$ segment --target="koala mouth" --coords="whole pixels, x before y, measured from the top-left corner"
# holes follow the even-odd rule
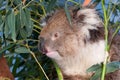
[[[54,50],[50,48],[44,48],[42,51],[42,53],[49,57],[50,58],[54,59],[58,58],[62,58],[61,57],[58,51],[56,50]]]
[[[46,47],[42,49],[42,53],[46,55],[50,54],[54,54],[52,53],[57,52],[57,50],[53,50],[49,48],[46,48]]]

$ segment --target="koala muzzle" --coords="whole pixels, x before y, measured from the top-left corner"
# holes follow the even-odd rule
[[[43,54],[47,53],[47,50],[45,48],[45,41],[43,37],[40,37],[39,40],[40,40],[38,46],[39,51],[43,53]]]

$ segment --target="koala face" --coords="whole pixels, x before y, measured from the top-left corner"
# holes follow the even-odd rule
[[[68,22],[64,11],[62,9],[60,12],[55,14],[48,22],[48,23],[43,29],[40,34],[39,38],[41,42],[40,44],[39,42],[39,49],[49,57],[55,59],[61,59],[63,57],[68,56],[66,55],[71,54],[72,51],[73,53],[75,46],[73,45],[77,45],[76,35],[72,29],[71,28]],[[68,49],[68,45],[69,47],[71,49]],[[76,40],[73,40],[74,39]]]

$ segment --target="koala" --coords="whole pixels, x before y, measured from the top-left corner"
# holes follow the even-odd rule
[[[44,26],[40,33],[39,39],[40,41],[38,45],[39,50],[44,54],[55,61],[57,63],[61,70],[64,78],[64,80],[89,80],[93,73],[87,73],[86,70],[93,65],[102,63],[105,59],[106,58],[105,45],[105,39],[104,26],[102,21],[99,17],[95,9],[94,9],[84,8],[86,9],[76,10],[70,10],[70,13],[72,25],[71,26],[66,16],[66,14],[64,10],[62,9],[56,12],[48,21],[46,25],[47,26]],[[110,46],[112,47],[110,51],[111,52],[107,52],[111,55],[111,60],[113,61],[118,60],[116,61],[120,61],[120,52],[120,43],[120,38],[116,37],[119,38],[113,42],[111,42],[115,44],[113,44]],[[106,80],[116,80],[120,80],[120,71],[118,70],[114,75],[116,76],[117,74],[118,78],[116,79],[110,74],[106,77]]]

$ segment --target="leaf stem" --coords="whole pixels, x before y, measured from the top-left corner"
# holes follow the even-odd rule
[[[53,61],[52,61],[55,67],[56,71],[58,75],[58,79],[61,80],[63,80],[63,76],[60,69],[57,64]]]
[[[37,59],[34,53],[34,52],[31,51],[27,43],[26,46],[33,57],[39,66],[47,80],[49,80],[49,79],[41,65]]]
[[[105,52],[109,52],[107,51],[109,50],[108,43],[108,25],[107,12],[105,7],[105,3],[104,5],[105,1],[103,0],[102,1],[102,7],[104,15],[104,21],[105,35]],[[103,67],[102,71],[101,80],[104,80],[105,78],[106,70],[106,66],[108,58],[108,57],[107,55],[103,63]],[[104,53],[106,54],[108,53]]]

